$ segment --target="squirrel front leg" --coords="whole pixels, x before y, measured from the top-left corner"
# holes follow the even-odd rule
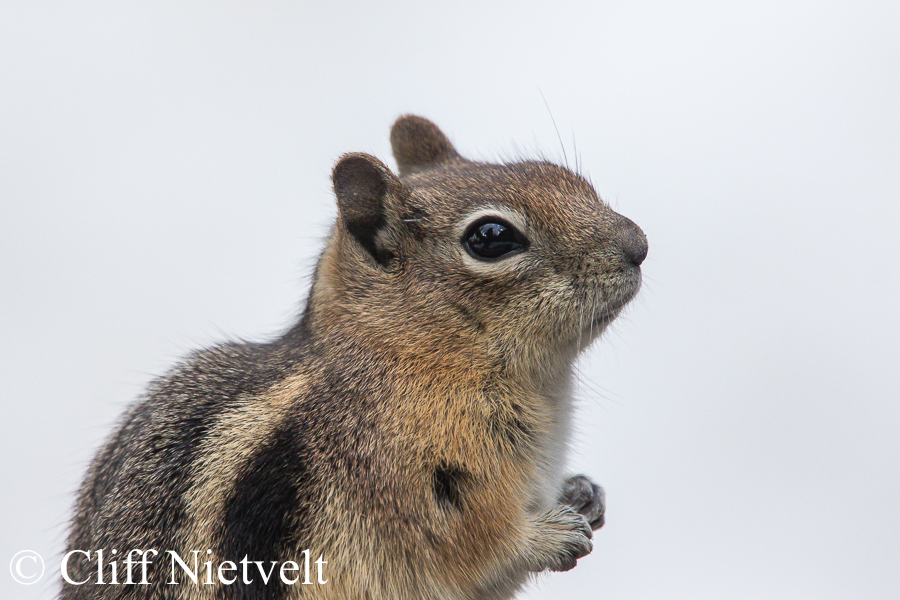
[[[567,505],[558,504],[543,512],[528,514],[520,525],[516,554],[503,570],[496,573],[486,585],[467,598],[471,600],[510,600],[526,581],[528,572],[557,571],[567,571],[574,567],[578,559],[592,551],[592,531],[586,518]]]
[[[523,554],[526,569],[537,572],[547,569],[555,571],[565,571],[574,567],[578,559],[590,553],[592,549],[592,531],[603,526],[605,510],[605,494],[602,488],[583,475],[575,475],[565,481],[558,497],[558,504],[537,515],[530,528]]]
[[[527,525],[525,543],[521,553],[522,566],[529,571],[540,572],[548,569],[554,571],[567,571],[574,567],[578,559],[592,552],[592,530],[587,518],[568,505],[559,504],[533,517]]]
[[[602,514],[602,489],[596,495],[590,481],[585,484],[579,480],[564,484],[555,505],[540,507],[525,494],[519,495],[508,489],[483,495],[476,494],[478,500],[469,505],[476,510],[462,512],[458,531],[468,543],[483,543],[486,538],[473,539],[469,537],[475,531],[491,531],[488,542],[494,545],[494,560],[488,561],[485,578],[476,589],[465,596],[468,600],[510,600],[527,580],[528,574],[546,571],[567,571],[575,567],[578,559],[592,552],[592,529],[590,519]],[[501,497],[521,501],[497,505],[493,500]],[[590,501],[584,502],[584,489],[591,489]]]

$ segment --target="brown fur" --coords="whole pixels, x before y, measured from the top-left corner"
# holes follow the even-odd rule
[[[488,164],[464,160],[435,125],[417,116],[399,118],[390,134],[400,178],[372,156],[349,153],[336,164],[333,177],[340,215],[321,256],[303,318],[283,336],[268,344],[229,344],[197,353],[160,381],[126,414],[117,433],[93,463],[80,495],[69,543],[70,550],[152,548],[177,551],[183,558],[200,549],[202,560],[295,560],[304,548],[327,559],[327,584],[292,585],[158,585],[169,577],[167,556],[155,558],[151,586],[63,585],[62,598],[206,598],[441,599],[510,598],[530,572],[567,569],[590,550],[590,528],[602,525],[602,491],[584,478],[561,479],[570,414],[568,383],[572,361],[637,292],[647,239],[633,223],[610,210],[583,177],[546,162]],[[484,212],[521,228],[531,244],[521,253],[487,263],[465,253],[462,237],[467,223]],[[90,562],[72,560],[69,572],[84,580],[92,572]]]

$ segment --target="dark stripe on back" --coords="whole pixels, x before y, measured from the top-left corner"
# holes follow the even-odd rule
[[[301,438],[295,421],[289,420],[275,432],[250,460],[235,484],[232,494],[224,506],[223,523],[219,550],[223,559],[237,563],[246,556],[249,561],[264,561],[267,569],[273,560],[281,564],[285,552],[300,545],[308,536],[305,528],[312,505],[311,491],[314,483],[309,464],[309,451]],[[255,565],[251,565],[248,571],[253,582],[248,586],[239,581],[220,589],[220,597],[229,600],[251,600],[284,598],[288,590],[275,573],[265,586]]]

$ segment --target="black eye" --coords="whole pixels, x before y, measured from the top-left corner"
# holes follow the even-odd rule
[[[471,256],[479,260],[490,261],[525,250],[528,246],[528,240],[512,226],[495,218],[475,222],[468,228],[462,240],[464,246]]]

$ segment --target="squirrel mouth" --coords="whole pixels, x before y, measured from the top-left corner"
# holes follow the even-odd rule
[[[607,326],[618,316],[624,303],[617,303],[614,305],[607,305],[593,313],[590,319],[583,321],[578,338],[583,339],[586,337],[591,340],[604,331]]]
[[[613,321],[618,317],[622,310],[637,294],[637,288],[627,292],[614,300],[606,302],[602,308],[599,307],[597,312],[584,328],[585,331],[591,331],[600,332]]]
[[[623,303],[614,307],[608,307],[602,311],[602,314],[594,318],[588,325],[587,329],[602,329],[609,325],[619,314],[624,306],[624,303]]]

